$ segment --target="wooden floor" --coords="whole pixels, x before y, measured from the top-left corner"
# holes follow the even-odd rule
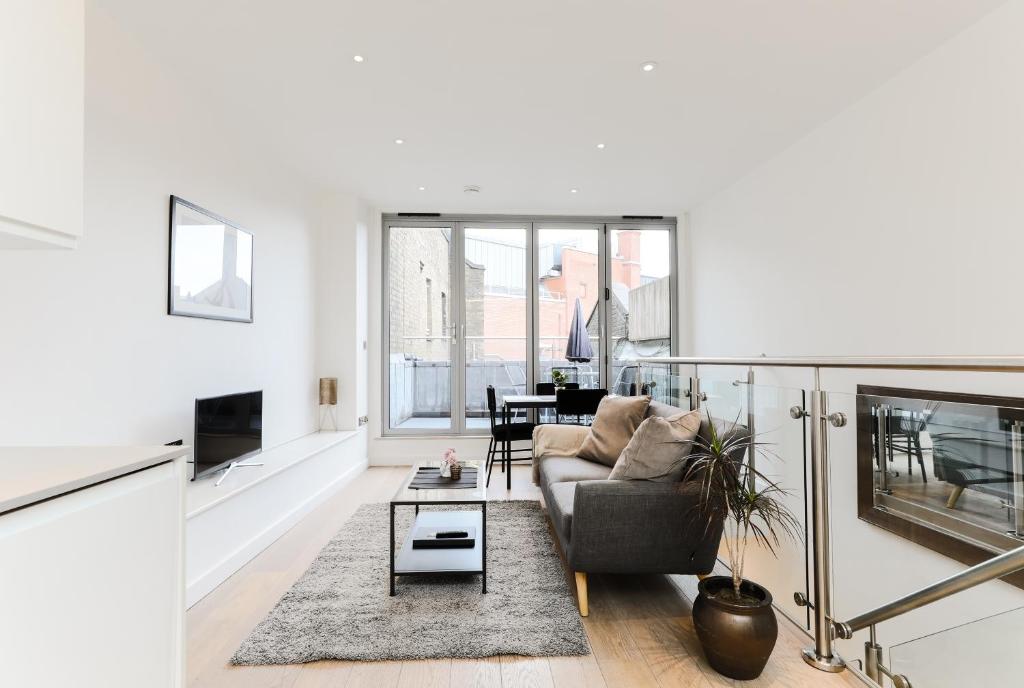
[[[706,688],[714,686],[797,687],[864,686],[850,674],[828,675],[808,668],[799,657],[799,647],[809,643],[780,617],[783,628],[771,662],[760,679],[749,683],[723,679],[705,664],[690,618],[690,603],[667,576],[590,576],[590,616],[583,620],[594,654],[583,657],[549,658],[496,657],[483,660],[441,660],[390,662],[327,661],[301,665],[237,668],[227,663],[234,650],[303,572],[326,543],[361,503],[388,501],[408,469],[372,467],[187,612],[187,675],[189,688],[328,688],[470,688],[511,687],[548,688]],[[491,480],[491,499],[538,499],[540,491],[531,484],[528,466],[514,468],[512,491],[506,492],[503,480]]]

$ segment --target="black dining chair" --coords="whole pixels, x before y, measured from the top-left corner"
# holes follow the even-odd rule
[[[554,382],[542,382],[536,384],[536,394],[540,396],[554,396],[556,393],[556,387]],[[554,409],[544,408],[539,411],[540,418],[541,422],[549,422]],[[579,383],[566,383],[562,389],[579,389]]]
[[[536,384],[536,394],[542,396],[551,396],[556,394],[556,387],[554,382],[542,382]],[[579,389],[579,383],[566,383],[563,387],[563,389]]]
[[[493,386],[487,385],[487,402],[490,420],[491,435],[487,458],[487,472],[486,483],[488,487],[495,456],[499,450],[501,454],[501,465],[502,471],[511,470],[511,461],[532,460],[532,446],[521,449],[512,449],[511,444],[518,441],[532,441],[532,435],[535,424],[530,422],[499,422],[496,394]],[[513,457],[512,453],[529,452],[529,456],[521,457]]]
[[[577,424],[590,424],[580,420],[594,416],[601,399],[608,395],[608,391],[604,389],[563,389],[556,392],[556,423],[560,423],[563,416],[575,416]]]

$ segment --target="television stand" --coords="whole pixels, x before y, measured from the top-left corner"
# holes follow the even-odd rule
[[[218,487],[236,467],[261,467],[265,464],[261,462],[231,462],[219,479],[215,482],[214,487]]]

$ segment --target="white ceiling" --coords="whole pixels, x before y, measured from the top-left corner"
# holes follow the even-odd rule
[[[402,0],[179,0],[161,3],[133,0],[95,0],[196,93],[197,107],[221,106],[236,133],[318,185],[358,192],[383,210],[507,212],[677,214],[777,153],[1000,4],[1002,0]],[[482,192],[472,196],[461,191],[466,184],[480,185]],[[639,67],[647,59],[659,66],[647,75]]]

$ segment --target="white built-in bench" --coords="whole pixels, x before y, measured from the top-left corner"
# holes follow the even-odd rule
[[[324,432],[310,434],[263,452],[250,460],[265,463],[263,467],[235,469],[220,486],[214,486],[216,478],[201,479],[189,485],[186,496],[186,603],[192,606],[278,538],[320,503],[367,468],[366,429],[354,431]]]

